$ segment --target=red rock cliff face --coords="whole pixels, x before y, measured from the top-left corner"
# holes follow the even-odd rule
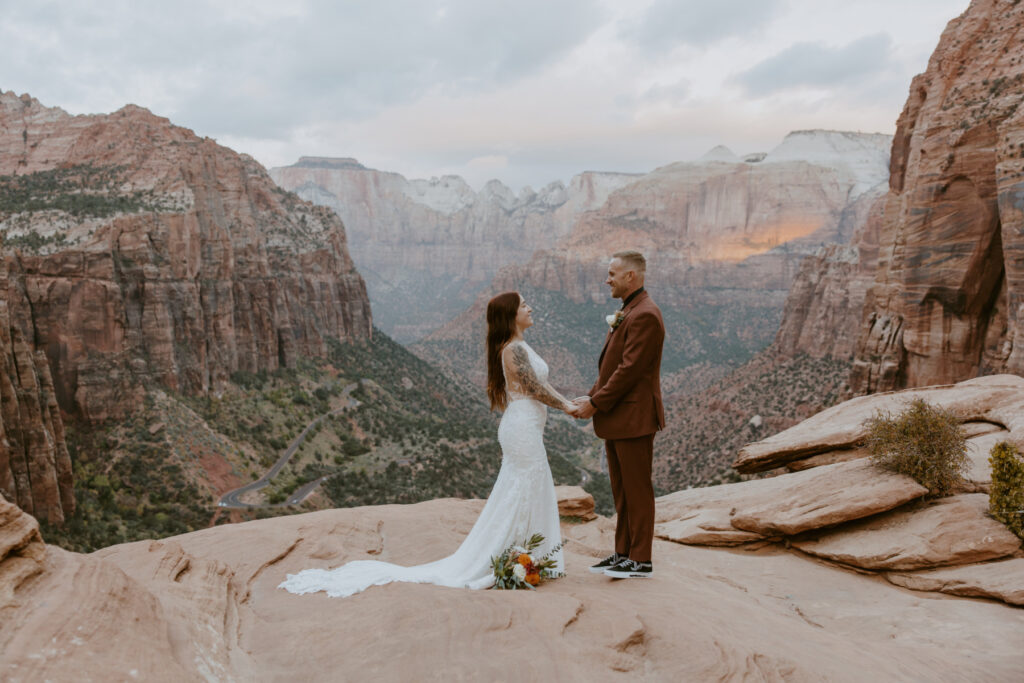
[[[884,208],[877,278],[867,297],[850,385],[855,394],[956,381],[990,372],[1024,373],[1024,107],[1024,4],[994,0],[975,0],[964,14],[948,24],[925,72],[913,80],[893,145],[889,191]]]
[[[34,350],[31,326],[25,327],[26,320],[13,320],[10,314],[11,309],[26,310],[29,306],[24,289],[10,280],[6,263],[0,262],[0,495],[16,502],[19,507],[35,516],[55,522],[62,522],[75,508],[70,457],[65,442],[63,424],[46,355],[42,350]]]
[[[874,192],[863,195],[851,208],[852,220],[859,224],[849,245],[829,245],[802,262],[787,296],[783,318],[772,349],[785,358],[804,353],[816,358],[830,357],[841,360],[851,360],[855,351],[860,321],[867,292],[873,283],[877,267],[879,233],[883,217],[884,194]]]
[[[36,368],[42,390],[39,413],[56,414],[53,396],[62,409],[96,422],[129,414],[147,384],[155,383],[186,393],[217,392],[235,370],[269,370],[293,364],[298,357],[325,354],[326,337],[365,338],[371,333],[371,314],[364,283],[349,258],[343,225],[333,213],[279,190],[258,163],[133,105],[109,115],[75,116],[44,107],[30,97],[0,92],[0,228],[4,233],[5,284],[8,290],[9,342],[4,344],[9,366]],[[0,460],[0,486],[24,507],[23,485],[9,490],[16,459]],[[23,409],[23,429],[46,428]],[[15,387],[30,381],[24,375],[5,373]],[[29,468],[33,500],[38,502],[36,477]],[[62,443],[56,424],[46,437]],[[44,389],[52,375],[52,390]]]

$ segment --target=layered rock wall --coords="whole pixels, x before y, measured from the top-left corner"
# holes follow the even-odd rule
[[[40,517],[58,521],[71,504],[70,469],[62,435],[60,409],[94,423],[131,414],[148,384],[192,394],[220,391],[233,372],[269,370],[293,365],[298,357],[325,355],[327,338],[358,339],[371,335],[372,321],[364,284],[349,255],[343,225],[333,212],[307,203],[279,189],[257,162],[132,105],[110,115],[72,116],[25,96],[0,92],[0,229],[4,236],[0,282],[0,355],[7,370],[0,379],[4,442],[0,440],[0,491]]]
[[[611,193],[600,208],[581,214],[571,233],[552,248],[540,250],[527,264],[509,268],[497,277],[495,289],[524,280],[534,286],[562,292],[575,301],[606,301],[605,264],[609,255],[618,249],[638,248],[649,255],[649,280],[659,288],[660,301],[685,300],[693,289],[737,288],[760,291],[788,289],[804,257],[827,245],[847,243],[862,221],[884,177],[884,162],[889,136],[820,131],[795,131],[760,162],[704,161],[672,164],[656,170]]]
[[[632,182],[637,175],[587,172],[574,177],[568,186],[555,181],[537,192],[525,187],[518,195],[498,181],[491,181],[477,193],[457,175],[427,180],[408,180],[399,174],[368,169],[352,159],[305,157],[293,166],[271,169],[271,174],[280,186],[335,211],[345,223],[354,260],[367,281],[378,324],[385,332],[404,342],[420,338],[463,310],[503,266],[527,261],[536,250],[547,248],[569,233],[576,218],[585,211],[599,207],[611,192]]]
[[[860,321],[867,291],[873,284],[877,266],[879,232],[883,215],[884,195],[878,191],[865,194],[852,208],[853,219],[858,225],[850,244],[830,245],[804,259],[789,291],[781,324],[774,343],[774,351],[788,358],[802,352],[814,357],[829,357],[846,360],[851,359],[855,350]]]
[[[63,420],[58,406],[55,389],[45,352],[34,349],[32,328],[23,326],[26,321],[12,320],[10,309],[23,310],[29,307],[24,290],[9,279],[6,263],[0,262],[0,495],[13,501],[25,511],[53,522],[61,522],[74,511],[75,503],[70,456],[65,442]]]
[[[270,174],[280,186],[334,210],[343,219],[357,264],[394,280],[413,270],[477,281],[488,281],[500,267],[529,259],[535,249],[551,246],[569,232],[576,217],[582,212],[600,207],[610,192],[633,181],[637,175],[609,173],[583,173],[573,178],[568,187],[556,181],[537,192],[525,187],[518,195],[498,181],[491,181],[477,193],[458,175],[426,180],[408,180],[399,174],[368,169],[352,159],[304,157],[296,165],[271,169]]]
[[[850,384],[855,394],[950,382],[994,372],[1024,373],[1024,257],[1024,107],[1024,67],[1021,25],[1024,20],[1024,5],[998,0],[975,0],[964,14],[948,24],[925,72],[913,80],[893,145],[889,191],[885,201],[876,281],[866,297]]]

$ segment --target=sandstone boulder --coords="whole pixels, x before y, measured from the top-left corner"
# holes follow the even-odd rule
[[[928,491],[909,477],[883,470],[863,458],[764,479],[681,491],[658,498],[656,508],[656,534],[661,538],[687,544],[712,545],[735,545],[770,537],[796,534],[812,529],[827,527],[887,511],[924,495]]]
[[[834,530],[817,539],[794,541],[794,546],[807,553],[864,569],[881,570],[912,570],[979,562],[1010,556],[1020,549],[1021,541],[1002,524],[987,516],[988,495],[979,493],[942,498],[891,512]]]
[[[16,591],[13,602],[4,608],[0,622],[0,678],[6,681],[66,680],[70,681],[147,680],[172,682],[210,680],[217,676],[200,661],[183,662],[176,657],[177,648],[188,644],[175,640],[160,603],[146,588],[115,566],[97,557],[66,552],[57,547],[47,547],[45,570]],[[189,608],[200,608],[199,603],[190,603]]]
[[[893,583],[913,590],[926,591],[935,591],[970,597],[985,597],[1003,601],[1009,604],[1024,606],[1024,557],[1001,561],[972,565],[952,567],[913,573],[887,573],[886,578]]]
[[[46,548],[40,535],[37,521],[0,496],[0,611],[14,600],[15,593],[24,582],[43,571],[46,554]]]
[[[774,485],[774,495],[756,504],[738,508],[731,521],[734,527],[768,536],[792,535],[813,529],[827,527],[887,511],[926,494],[927,490],[910,477],[882,469],[865,460],[864,459],[819,467],[766,480]]]
[[[777,491],[777,484],[771,479],[749,481],[680,491],[658,498],[656,502],[656,522],[655,533],[658,538],[691,545],[732,546],[764,539],[760,533],[738,529],[732,525],[733,515],[739,510],[763,504],[773,498],[773,492]]]
[[[573,517],[588,521],[596,518],[594,497],[581,487],[575,486],[557,486],[555,490],[558,503],[559,514],[564,517]]]
[[[965,381],[955,385],[946,385],[857,397],[823,411],[793,427],[761,441],[747,445],[739,452],[733,465],[739,472],[753,472],[769,470],[817,454],[853,448],[867,434],[863,423],[878,412],[898,412],[917,397],[952,412],[964,422],[982,420],[1004,425],[1012,434],[1018,426],[1024,432],[1024,378],[1013,375],[997,375]]]

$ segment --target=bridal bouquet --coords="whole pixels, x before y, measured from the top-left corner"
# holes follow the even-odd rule
[[[493,589],[533,589],[545,579],[555,578],[560,575],[553,569],[557,563],[553,556],[561,549],[562,544],[558,544],[543,556],[538,558],[532,552],[544,542],[544,535],[537,533],[524,543],[512,545],[500,555],[492,558],[492,565],[495,581]]]

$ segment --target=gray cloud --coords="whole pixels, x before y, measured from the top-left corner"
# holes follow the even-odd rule
[[[888,34],[880,33],[861,38],[841,47],[831,47],[818,43],[798,43],[763,61],[746,71],[734,76],[732,80],[742,86],[751,95],[762,96],[785,90],[804,86],[817,87],[847,86],[862,84],[889,71],[892,42]]]
[[[778,14],[782,6],[780,0],[655,0],[639,22],[622,32],[625,39],[648,52],[664,52],[680,45],[705,46],[730,37],[748,35],[760,29]]]
[[[435,3],[401,0],[362,2],[255,3],[236,11],[196,0],[142,5],[124,0],[100,3],[5,3],[0,43],[10,46],[0,69],[0,85],[45,97],[46,92],[60,92],[62,102],[95,102],[103,91],[118,93],[205,134],[284,138],[293,127],[323,119],[342,120],[370,116],[387,106],[409,102],[432,90],[456,94],[488,90],[525,77],[552,63],[588,37],[605,18],[597,0],[494,2],[459,0]]]

